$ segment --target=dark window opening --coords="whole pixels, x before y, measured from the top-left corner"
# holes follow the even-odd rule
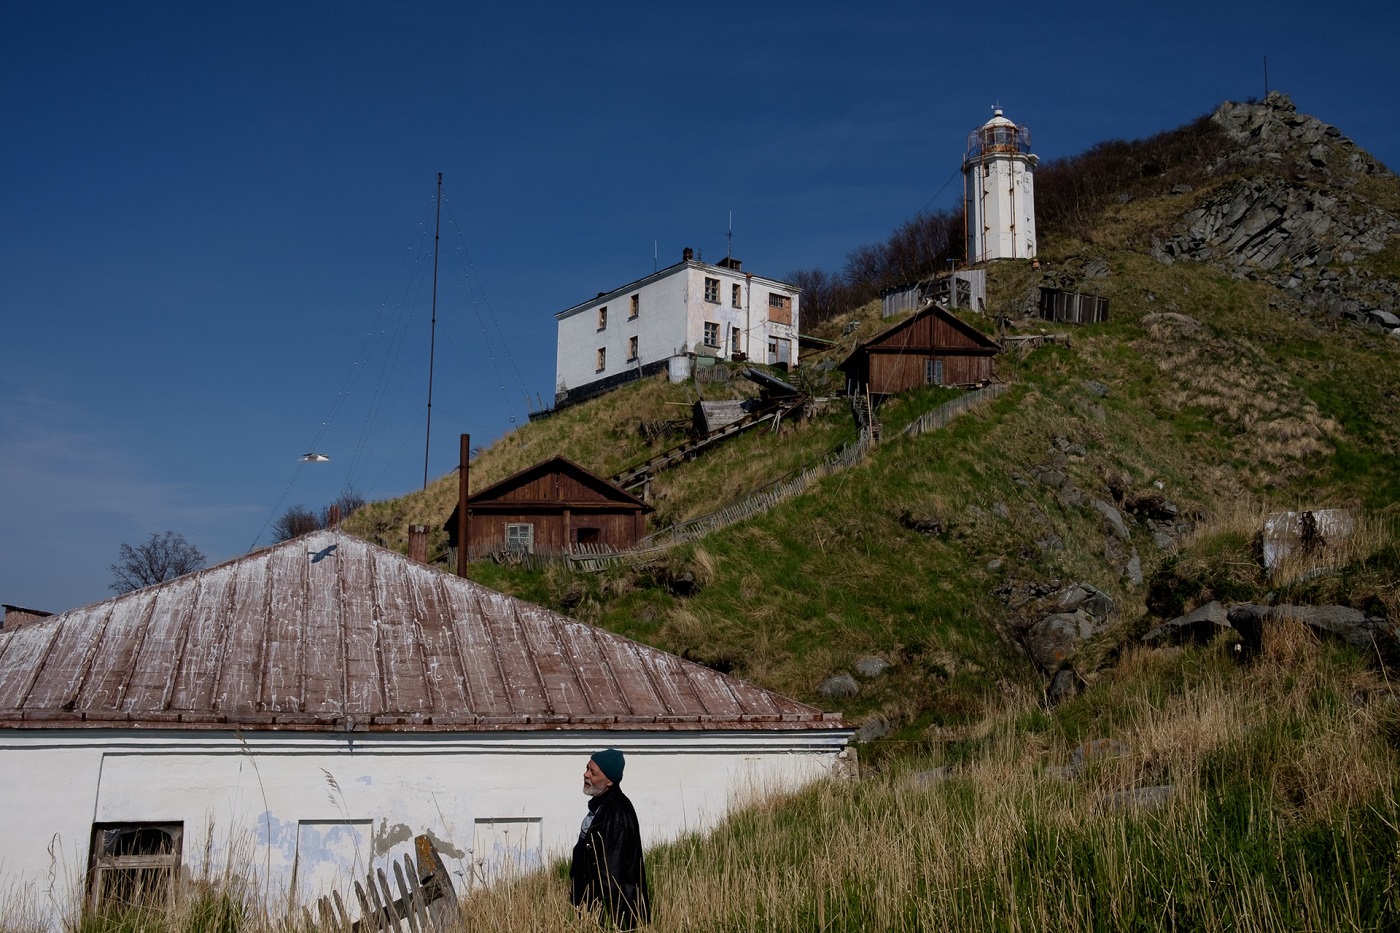
[[[575,543],[580,544],[596,544],[600,543],[601,537],[600,529],[593,527],[580,527],[575,529]]]
[[[172,898],[180,864],[183,828],[181,823],[130,823],[126,824],[95,824],[93,831],[89,879],[90,906],[95,910],[167,905]]]

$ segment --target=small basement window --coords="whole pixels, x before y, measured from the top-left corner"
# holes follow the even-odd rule
[[[89,902],[93,910],[147,906],[163,906],[173,898],[180,867],[183,830],[183,823],[141,823],[107,824],[94,824],[89,871]]]

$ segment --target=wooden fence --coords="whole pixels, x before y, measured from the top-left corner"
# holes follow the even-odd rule
[[[365,933],[382,930],[398,933],[432,933],[460,928],[462,919],[453,885],[439,855],[426,835],[415,837],[416,866],[414,857],[405,855],[401,862],[391,863],[399,896],[394,897],[385,870],[379,869],[368,872],[364,885],[355,880],[353,889],[360,908],[360,918],[352,922],[339,891],[317,899],[314,915],[309,907],[302,907],[304,929],[345,933]]]
[[[926,413],[913,421],[903,429],[902,434],[911,437],[942,428],[959,415],[973,408],[991,401],[1002,394],[1008,386],[999,383],[986,386],[952,400]]]
[[[620,551],[600,549],[596,552],[581,550],[589,546],[576,546],[571,552],[558,554],[526,554],[499,558],[520,563],[539,570],[549,563],[568,562],[573,569],[596,572],[623,561],[643,562],[660,556],[674,546],[703,537],[723,528],[765,512],[782,502],[806,491],[822,478],[846,469],[863,459],[880,436],[881,426],[867,407],[865,417],[856,416],[862,422],[860,438],[787,480],[764,488],[720,510],[663,528],[646,537],[635,547]],[[920,416],[902,430],[902,434],[912,436],[939,429],[964,412],[993,400],[1006,390],[1006,384],[993,384],[954,399]],[[853,399],[853,406],[868,405],[867,399]]]

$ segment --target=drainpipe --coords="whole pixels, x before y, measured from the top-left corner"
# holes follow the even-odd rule
[[[752,273],[745,273],[745,342],[744,351],[748,363],[753,363],[753,357],[751,351],[752,328],[751,315],[751,289]]]

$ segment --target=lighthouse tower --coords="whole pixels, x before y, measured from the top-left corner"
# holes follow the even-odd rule
[[[967,257],[969,264],[1008,258],[1034,258],[1036,253],[1033,171],[1039,160],[1030,150],[1030,132],[1025,126],[1018,126],[1004,116],[1001,109],[996,109],[991,120],[970,133],[964,162]]]

